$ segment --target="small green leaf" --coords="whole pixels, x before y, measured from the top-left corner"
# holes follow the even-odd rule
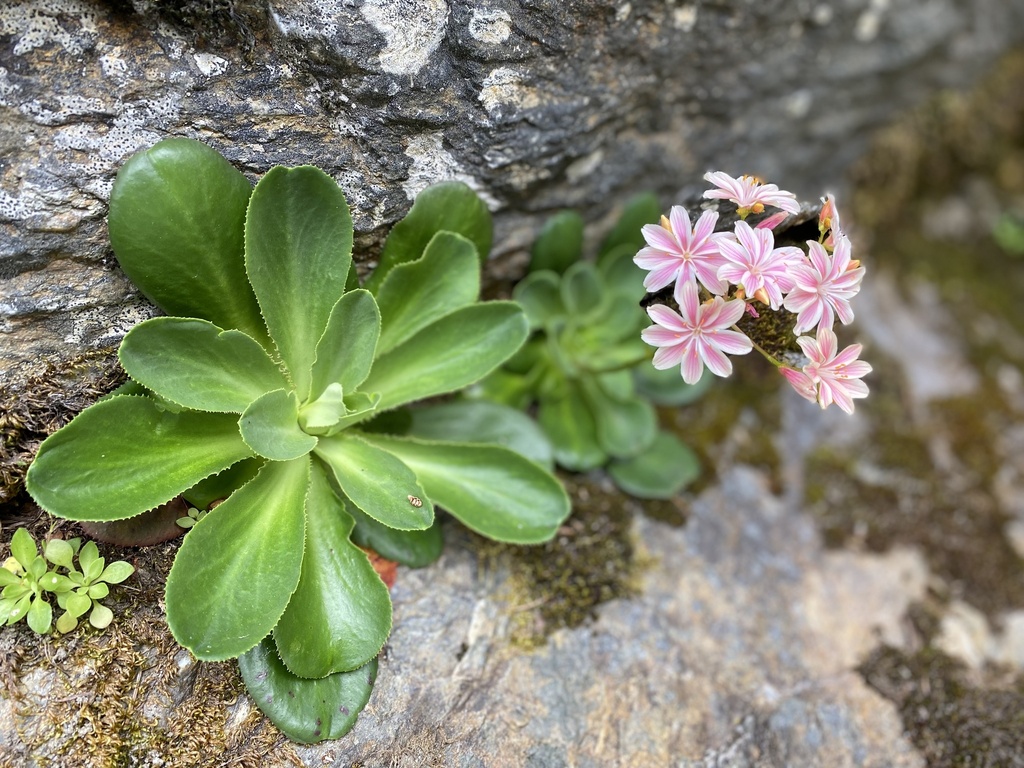
[[[438,232],[428,243],[422,257],[414,261],[398,265],[388,273],[376,293],[381,316],[381,335],[377,350],[378,355],[384,354],[409,338],[424,327],[457,309],[474,303],[478,299],[480,288],[480,273],[479,258],[472,242],[453,232]]]
[[[78,623],[76,617],[65,611],[57,620],[55,624],[56,630],[62,634],[66,634],[72,631],[76,628]]]
[[[269,634],[280,618],[299,580],[305,531],[304,505],[309,476],[310,458],[304,457],[287,462],[267,462],[256,477],[198,522],[184,538],[166,582],[166,610],[168,623],[176,640],[201,660],[216,661],[239,656]]]
[[[31,608],[33,604],[31,592],[17,599],[11,598],[14,602],[8,610],[7,615],[7,624],[12,625],[24,618]]]
[[[371,367],[377,349],[381,325],[380,313],[372,295],[366,290],[357,290],[343,295],[332,309],[327,327],[316,348],[316,358],[312,370],[311,398],[319,398],[329,385],[336,383],[346,392],[353,392],[365,379]]]
[[[236,328],[261,341],[268,339],[260,313],[244,271],[243,232],[246,210],[252,189],[248,180],[213,149],[191,139],[173,138],[159,142],[149,150],[136,154],[120,168],[110,196],[109,227],[111,243],[122,269],[142,292],[169,315],[204,318],[223,328]]]
[[[56,565],[71,568],[73,564],[74,550],[70,544],[66,541],[61,539],[52,539],[46,543],[44,550],[44,555],[47,560]]]
[[[499,446],[431,442],[379,435],[367,435],[367,440],[398,457],[414,471],[431,499],[473,530],[499,541],[528,544],[549,540],[570,512],[569,500],[560,483],[541,467],[518,454]]]
[[[426,440],[502,445],[549,469],[553,468],[553,457],[551,444],[533,419],[520,411],[492,402],[469,400],[457,400],[452,402],[411,409],[412,423],[406,435]]]
[[[304,432],[299,425],[299,405],[294,393],[281,389],[267,393],[256,400],[245,410],[238,422],[241,435],[246,444],[257,454],[273,461],[288,461],[308,454],[317,444],[317,438]]]
[[[26,570],[29,576],[37,581],[43,577],[47,571],[47,566],[45,560],[41,557],[37,555],[35,559],[31,562]]]
[[[109,608],[96,602],[89,617],[89,623],[94,627],[101,630],[106,628],[112,622],[113,614]]]
[[[617,248],[625,247],[631,249],[634,253],[646,244],[642,235],[642,225],[657,223],[661,215],[661,207],[656,194],[648,192],[636,195],[627,201],[616,225],[602,243],[599,253],[599,262],[607,254]]]
[[[657,433],[657,415],[650,403],[635,397],[621,400],[609,396],[591,379],[582,379],[581,383],[584,399],[595,421],[597,440],[602,449],[614,458],[628,458],[636,455],[652,443]]]
[[[349,432],[322,439],[315,449],[315,454],[326,464],[341,490],[363,512],[390,527],[401,530],[421,530],[430,526],[434,516],[433,507],[413,472],[392,454]],[[410,499],[421,499],[421,506],[416,506]]]
[[[20,581],[19,582],[5,586],[2,592],[3,599],[17,600],[32,593],[32,588]]]
[[[437,560],[443,551],[444,541],[440,520],[436,519],[429,528],[417,531],[400,531],[389,527],[364,514],[350,503],[346,503],[346,509],[356,522],[356,526],[352,534],[352,541],[361,547],[372,549],[385,558],[413,568],[424,567]]]
[[[274,631],[274,638],[281,658],[290,672],[304,678],[318,678],[359,667],[377,655],[391,630],[391,604],[388,591],[364,553],[348,540],[355,521],[346,513],[344,503],[335,495],[323,470],[314,464],[306,501],[307,533],[301,573],[297,588]]]
[[[594,265],[588,262],[577,262],[570,267],[562,277],[560,285],[560,295],[567,314],[575,320],[595,315],[601,307],[604,296],[604,286]]]
[[[30,564],[35,560],[38,555],[38,551],[36,543],[26,529],[22,528],[17,528],[13,535],[11,543],[11,554],[23,569],[27,570]]]
[[[33,601],[27,613],[27,622],[30,628],[35,632],[39,634],[45,634],[49,632],[52,622],[52,609],[49,603],[42,598],[38,598]]]
[[[130,517],[162,504],[209,475],[252,455],[240,436],[234,415],[190,412],[168,413],[149,398],[123,396],[94,404],[44,441],[26,476],[26,488],[41,507],[52,514],[72,520],[115,520]]]
[[[337,424],[347,412],[342,385],[338,383],[331,383],[316,400],[307,403],[299,408],[298,413],[299,424],[302,430],[309,434],[320,434],[316,430],[324,430]]]
[[[98,548],[94,542],[90,541],[84,545],[79,553],[79,564],[81,571],[85,578],[87,583],[93,581],[102,572],[103,566],[102,560],[99,556]],[[98,563],[99,571],[96,570]]]
[[[125,561],[116,561],[109,564],[103,571],[99,579],[109,584],[116,584],[122,582],[134,573],[134,567]]]
[[[378,406],[380,399],[380,395],[357,392],[343,398],[348,412],[333,425],[325,430],[318,431],[314,434],[329,436],[336,434],[354,424],[364,422],[371,418]]]
[[[541,399],[538,411],[538,422],[552,444],[555,460],[559,465],[574,471],[586,471],[603,465],[609,458],[598,442],[594,417],[575,390],[563,397]]]
[[[68,593],[64,603],[62,606],[72,617],[77,619],[89,611],[92,604],[92,599],[85,593],[76,591],[72,593]]]
[[[101,600],[109,595],[109,589],[108,585],[102,582],[92,584],[88,589],[87,594],[92,600]]]
[[[343,294],[350,267],[353,236],[351,216],[344,196],[336,182],[320,170],[309,166],[286,168],[278,166],[271,169],[258,183],[250,200],[245,225],[245,267],[271,336],[292,377],[300,400],[304,400],[310,395],[311,369],[316,355],[317,345],[326,328],[333,308]]]
[[[608,290],[613,293],[617,302],[637,305],[647,292],[643,284],[645,273],[634,261],[638,248],[627,246],[621,246],[604,255],[598,265],[598,269]],[[646,314],[636,305],[636,310],[646,321]]]
[[[641,453],[629,459],[612,461],[607,470],[618,487],[637,498],[654,499],[669,499],[700,476],[700,464],[697,455],[673,434],[660,430],[653,443]]]
[[[523,308],[532,329],[538,329],[550,326],[557,321],[565,321],[566,310],[562,300],[560,289],[561,279],[552,271],[531,272],[513,288],[513,297]]]
[[[309,744],[342,737],[351,729],[370,696],[377,671],[376,658],[356,670],[336,673],[321,679],[303,679],[289,672],[280,659],[272,638],[268,638],[239,658],[239,668],[247,689],[257,705],[280,730],[293,741]]]
[[[55,593],[62,593],[67,592],[74,588],[75,584],[66,576],[51,572],[44,575],[39,581],[39,586],[43,589]]]
[[[512,302],[488,302],[462,308],[433,323],[376,361],[362,390],[381,393],[380,410],[386,410],[416,400],[461,389],[485,376],[518,349],[528,335],[527,322],[520,307]]]
[[[559,274],[564,273],[571,265],[579,260],[582,254],[584,222],[581,216],[573,211],[562,211],[549,218],[542,227],[531,249],[530,274],[547,269]]]
[[[450,181],[433,185],[420,192],[408,214],[394,226],[385,243],[378,267],[366,282],[366,288],[376,293],[388,273],[399,264],[419,259],[434,236],[441,231],[456,233],[472,242],[482,262],[489,256],[492,239],[492,223],[489,211],[479,196],[463,183]]]
[[[0,587],[5,587],[16,585],[22,583],[22,577],[15,574],[6,568],[0,566]]]
[[[268,391],[289,387],[286,377],[257,341],[238,330],[225,330],[205,320],[173,317],[156,317],[138,324],[125,336],[118,354],[123,367],[131,377],[162,397],[193,410],[241,413],[253,401]]]

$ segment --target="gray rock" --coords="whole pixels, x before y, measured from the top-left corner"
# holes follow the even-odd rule
[[[148,312],[112,262],[103,221],[113,174],[126,157],[168,135],[188,135],[209,142],[255,179],[275,163],[320,165],[337,179],[352,203],[367,261],[383,227],[401,216],[418,190],[439,179],[461,178],[483,194],[498,216],[497,255],[523,249],[544,212],[571,205],[596,218],[637,189],[655,189],[667,202],[699,192],[708,166],[766,175],[808,199],[816,198],[860,154],[867,131],[940,85],[966,83],[1024,33],[1024,6],[987,0],[835,2],[669,3],[654,0],[550,2],[406,0],[181,3],[26,0],[0,6],[0,381],[42,361],[72,357],[84,347],[111,342]]]

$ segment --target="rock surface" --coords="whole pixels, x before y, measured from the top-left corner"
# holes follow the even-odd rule
[[[659,0],[583,0],[542,2],[437,0],[294,0],[201,2],[26,0],[0,6],[0,381],[42,361],[74,356],[87,346],[111,343],[149,311],[112,264],[103,221],[113,174],[128,155],[170,134],[206,140],[254,178],[274,164],[316,164],[334,175],[349,197],[368,260],[383,226],[402,216],[416,192],[437,179],[458,178],[477,188],[498,214],[497,254],[513,253],[531,240],[541,212],[573,206],[599,217],[631,192],[653,188],[668,202],[697,191],[707,166],[766,175],[809,200],[821,194],[862,150],[867,131],[939,85],[967,83],[1024,33],[1024,6],[983,0],[864,2],[860,0],[670,3]]]

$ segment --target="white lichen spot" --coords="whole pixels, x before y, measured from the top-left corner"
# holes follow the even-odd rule
[[[873,42],[877,37],[881,27],[882,19],[890,4],[890,0],[871,0],[868,8],[861,14],[856,23],[854,31],[854,36],[857,41],[864,43]]]
[[[122,306],[108,307],[91,307],[69,313],[69,325],[63,342],[76,347],[90,346],[94,347],[113,346],[120,343],[129,330],[139,323],[156,315],[157,310],[147,302],[139,301]]]
[[[297,37],[304,40],[334,37],[338,31],[338,20],[342,15],[346,2],[320,0],[319,2],[293,3],[281,3],[270,6],[271,20],[285,36]]]
[[[219,75],[226,71],[228,67],[228,61],[215,55],[207,53],[194,53],[194,59],[197,67],[205,76],[209,77]]]
[[[698,11],[696,5],[685,5],[674,10],[672,15],[673,19],[673,26],[677,29],[687,32],[692,31],[696,24]]]
[[[466,172],[458,162],[443,146],[443,133],[433,132],[414,137],[410,141],[404,153],[413,161],[408,178],[402,185],[407,197],[411,201],[424,189],[432,184],[449,180],[461,181],[475,191],[485,202],[490,210],[494,211],[501,207],[500,202],[489,193],[479,181]]]
[[[831,6],[823,3],[816,6],[813,10],[811,16],[813,23],[819,26],[825,26],[829,24],[834,16],[834,12]]]
[[[502,106],[510,106],[520,109],[527,109],[539,106],[541,102],[540,96],[536,89],[523,84],[521,74],[510,68],[502,67],[491,71],[485,79],[478,98],[484,105],[488,112],[492,112]]]
[[[591,153],[572,162],[566,169],[566,175],[569,182],[575,184],[591,174],[599,167],[604,158],[604,154],[603,150],[599,149]]]
[[[385,39],[385,46],[379,55],[381,69],[388,73],[398,75],[414,75],[425,65],[444,37],[449,13],[447,2],[443,0],[369,0],[359,9],[363,16]]]
[[[118,82],[122,82],[126,80],[128,75],[128,66],[126,61],[121,57],[122,49],[119,47],[115,47],[100,55],[98,60],[100,65],[101,71],[104,77]]]
[[[497,9],[474,9],[468,27],[470,35],[478,41],[488,44],[499,44],[505,42],[511,34],[511,17],[505,10]]]
[[[83,0],[23,0],[19,2],[0,4],[0,36],[14,36],[13,54],[19,56],[49,44],[56,44],[73,55],[79,55],[93,45],[97,32],[96,18],[97,10],[94,5]]]
[[[627,2],[616,8],[615,17],[616,21],[621,23],[627,20],[632,12],[632,7],[631,3]]]
[[[15,197],[4,190],[0,189],[0,221],[17,221],[25,218],[34,212],[31,206],[26,203],[21,197]]]
[[[790,118],[797,120],[807,117],[810,112],[813,101],[813,95],[810,89],[805,88],[795,91],[785,98],[783,103],[787,114]]]
[[[21,86],[11,82],[9,78],[9,71],[5,68],[0,66],[0,106],[12,106],[13,102],[10,98],[21,90]]]

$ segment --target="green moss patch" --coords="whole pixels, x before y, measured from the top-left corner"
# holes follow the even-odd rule
[[[906,732],[930,768],[992,767],[1020,765],[1024,749],[1024,676],[1008,677],[991,671],[978,680],[962,664],[929,647],[912,654],[883,645],[873,653],[858,669],[870,686],[895,703],[902,717]]]

